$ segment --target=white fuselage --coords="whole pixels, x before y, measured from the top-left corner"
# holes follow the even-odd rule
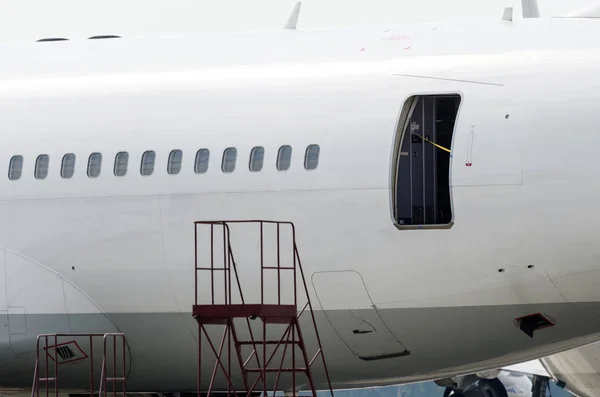
[[[136,390],[194,390],[196,383],[196,325],[190,314],[194,300],[193,259],[193,220],[264,219],[293,221],[334,387],[383,384],[431,379],[493,368],[550,354],[595,340],[600,332],[600,290],[600,246],[596,242],[600,229],[600,170],[598,159],[600,112],[600,27],[596,22],[564,19],[512,23],[302,31],[275,31],[186,38],[33,43],[29,46],[0,48],[0,167],[0,247],[0,285],[7,285],[0,299],[0,313],[7,313],[7,326],[0,330],[0,379],[11,387],[31,386],[36,334],[47,332],[126,332],[132,362],[128,386]],[[450,190],[453,220],[450,228],[402,231],[392,216],[393,162],[401,109],[411,95],[458,94],[461,98],[451,146]],[[385,324],[391,345],[372,349],[394,351],[399,340],[412,355],[385,360],[363,361],[356,355],[372,353],[370,342],[351,331],[372,316]],[[512,323],[515,318],[540,312],[553,317],[557,325],[528,337]],[[318,168],[308,171],[303,167],[305,148],[313,143],[320,147]],[[254,146],[264,146],[264,165],[260,173],[248,170],[249,155]],[[277,151],[283,144],[292,146],[291,166],[286,172],[276,169]],[[202,147],[210,150],[209,170],[202,174],[194,173],[194,156]],[[221,170],[223,151],[230,146],[237,149],[236,169],[228,174]],[[93,179],[86,174],[88,158],[94,152],[102,153],[102,173]],[[183,152],[181,173],[167,174],[167,158],[174,148]],[[141,156],[150,149],[156,153],[153,175],[140,176]],[[66,153],[76,154],[75,171],[71,178],[61,178],[61,161]],[[128,151],[128,169],[124,176],[113,175],[115,154]],[[9,162],[14,155],[23,155],[22,177],[9,181]],[[33,178],[38,155],[50,156],[47,178]],[[259,273],[246,272],[241,283],[256,297]],[[318,373],[318,387],[324,387],[324,376]]]

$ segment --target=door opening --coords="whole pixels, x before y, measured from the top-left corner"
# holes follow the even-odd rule
[[[393,159],[395,165],[392,175],[392,189],[394,220],[398,228],[450,228],[453,222],[451,195],[449,182],[451,149],[455,123],[461,99],[456,93],[448,95],[419,95],[409,98],[404,105],[399,122]]]

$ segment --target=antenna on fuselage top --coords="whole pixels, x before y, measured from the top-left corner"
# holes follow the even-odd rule
[[[540,18],[540,15],[539,8],[537,0],[522,0],[522,6],[523,18]]]
[[[301,2],[297,2],[289,17],[287,22],[284,27],[284,29],[288,29],[295,30],[297,25],[300,10],[301,6]]]

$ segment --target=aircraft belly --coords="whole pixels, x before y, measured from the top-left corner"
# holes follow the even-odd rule
[[[5,255],[0,255],[0,354],[2,354],[6,348],[10,347],[9,340],[9,326],[8,319],[7,296],[6,270],[5,261]]]
[[[470,370],[477,371],[495,368],[549,354],[561,349],[574,347],[586,342],[577,339],[578,335],[590,332],[591,328],[571,314],[566,306],[546,304],[521,307],[515,305],[492,307],[464,307],[428,309],[401,309],[385,310],[385,318],[395,318],[394,330],[400,322],[402,329],[402,340],[412,352],[409,356],[370,361],[360,360],[352,350],[348,349],[332,327],[328,318],[338,318],[336,312],[315,312],[327,362],[334,386],[339,388],[401,383],[438,378]],[[131,392],[142,391],[192,391],[196,389],[197,373],[197,343],[185,327],[173,326],[183,319],[194,322],[190,313],[122,313],[109,315],[128,339],[128,388]],[[503,320],[513,316],[521,311],[550,311],[565,310],[561,321],[572,321],[573,327],[555,329],[542,338],[532,340],[518,331],[513,325]],[[7,357],[0,352],[3,364],[0,368],[0,387],[30,387],[35,355],[26,355]],[[102,329],[104,314],[78,314],[70,317],[72,326],[78,330],[89,328]],[[73,383],[64,377],[60,388],[82,387],[81,382],[86,381],[89,367],[85,361],[78,364],[66,366],[64,374],[79,374],[80,381]],[[208,347],[203,353],[203,386],[207,387],[214,366],[214,356]],[[308,316],[300,323],[306,338],[308,350],[314,351],[315,344],[310,320]],[[28,323],[53,324],[59,316],[35,314],[27,316]],[[324,387],[326,380],[320,364],[314,364],[314,376],[318,387]],[[377,351],[381,347],[370,340],[357,347],[362,352]],[[212,326],[209,331],[214,342],[220,340],[222,328]],[[582,305],[578,308],[592,313],[598,311],[598,304]],[[240,387],[239,371],[234,364],[236,387]],[[214,386],[221,390],[227,387],[222,378]],[[486,324],[484,333],[476,321]],[[288,387],[288,379],[283,381],[282,388]],[[32,347],[35,343],[34,337],[28,341]]]

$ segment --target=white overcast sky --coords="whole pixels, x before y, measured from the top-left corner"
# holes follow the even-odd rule
[[[0,0],[0,42],[15,41],[31,41],[44,37],[65,37],[77,39],[99,34],[117,34],[122,36],[173,35],[212,31],[227,31],[282,27],[297,0],[61,0]],[[442,21],[447,20],[500,19],[505,6],[514,6],[516,17],[521,15],[521,0],[303,0],[298,28],[332,27],[384,23],[398,23],[414,21]],[[541,14],[547,16],[560,16],[590,3],[590,0],[539,0]]]

